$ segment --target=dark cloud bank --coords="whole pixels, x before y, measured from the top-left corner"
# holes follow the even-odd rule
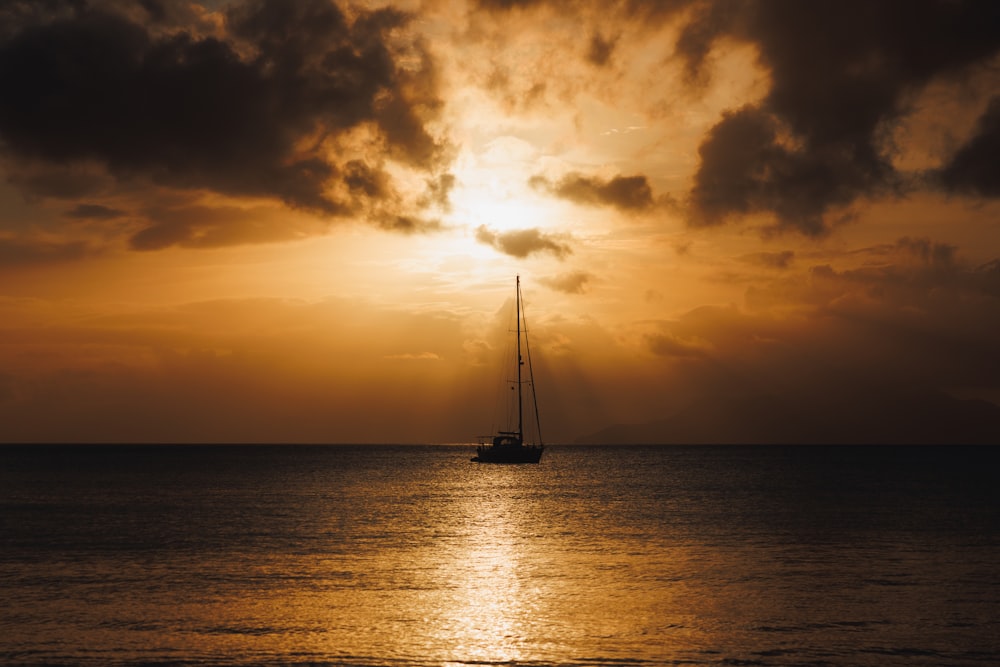
[[[376,223],[391,228],[399,227],[396,215],[385,211],[397,196],[379,160],[386,157],[432,174],[440,162],[443,148],[424,126],[440,106],[432,61],[418,39],[401,48],[389,33],[405,28],[412,17],[391,8],[353,13],[351,19],[333,3],[322,0],[250,0],[227,9],[221,29],[167,4],[149,1],[122,11],[114,3],[54,2],[9,2],[0,9],[0,147],[14,169],[55,170],[79,163],[101,164],[121,184],[144,180],[172,188],[210,190],[230,195],[272,198],[296,208],[330,216],[354,215],[374,207]],[[367,127],[381,145],[380,158],[351,154],[346,147],[348,134]],[[98,208],[75,210],[77,217],[101,217]],[[403,47],[409,68],[398,65]]]
[[[729,110],[700,145],[701,162],[690,197],[694,223],[720,224],[730,216],[761,212],[774,214],[778,225],[812,235],[824,234],[830,227],[829,212],[865,196],[904,190],[906,185],[891,164],[893,149],[886,140],[890,130],[905,116],[916,93],[933,80],[944,77],[958,80],[975,66],[986,64],[1000,52],[1000,4],[986,0],[830,1],[769,0],[758,2],[697,3],[676,45],[693,82],[701,78],[710,48],[725,37],[756,44],[761,65],[771,72],[772,88],[760,104]],[[948,191],[990,197],[1000,196],[1000,164],[995,158],[1000,138],[1000,95],[980,121],[977,133],[941,168],[927,175],[931,182]]]

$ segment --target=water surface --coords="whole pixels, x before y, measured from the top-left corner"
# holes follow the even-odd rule
[[[994,448],[550,447],[539,466],[494,466],[469,463],[470,448],[450,447],[5,447],[0,457],[0,663],[13,665],[168,664],[454,665],[473,664],[552,665],[684,664],[689,665],[991,665],[1000,663],[1000,496]]]

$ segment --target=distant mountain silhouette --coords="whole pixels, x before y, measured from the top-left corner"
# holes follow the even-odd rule
[[[847,397],[798,397],[767,395],[728,397],[698,401],[666,419],[640,424],[617,424],[577,439],[576,443],[630,444],[1000,444],[1000,406],[981,400],[962,400],[943,394],[921,394],[895,395],[870,394]]]

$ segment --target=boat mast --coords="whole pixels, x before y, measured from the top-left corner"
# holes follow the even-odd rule
[[[523,424],[522,391],[521,368],[523,362],[521,352],[521,303],[520,280],[519,275],[516,276],[516,304],[517,336],[517,377],[518,421],[518,438],[519,444],[523,444]]]

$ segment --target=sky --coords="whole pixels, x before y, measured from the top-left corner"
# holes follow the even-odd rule
[[[998,441],[1000,394],[1000,3],[959,1],[439,0],[388,2],[299,1],[9,0],[0,11],[0,442],[465,442],[491,429],[517,274],[521,278],[545,440],[756,441]]]

